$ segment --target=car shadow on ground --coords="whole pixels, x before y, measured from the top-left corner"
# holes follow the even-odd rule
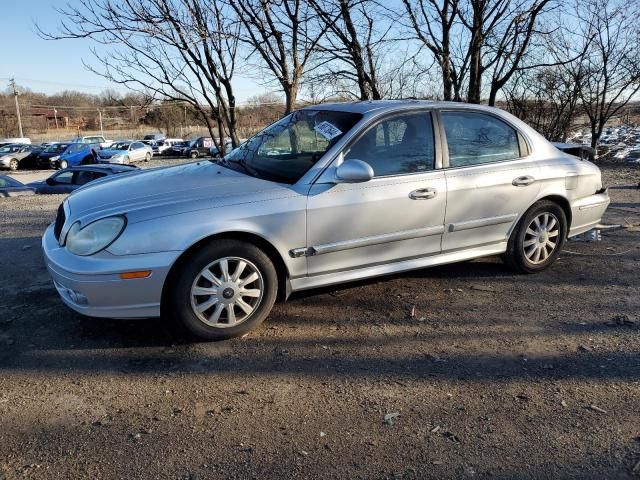
[[[0,322],[0,371],[17,370],[150,373],[168,371],[199,373],[253,373],[286,372],[313,376],[327,373],[368,376],[387,374],[410,378],[441,376],[456,378],[556,378],[568,376],[596,379],[612,378],[629,379],[640,377],[640,358],[635,354],[605,350],[563,351],[530,357],[526,363],[509,349],[501,353],[491,342],[498,336],[513,344],[523,343],[533,336],[550,339],[592,336],[637,335],[637,324],[610,326],[592,322],[581,324],[573,318],[563,322],[536,317],[536,309],[514,304],[512,311],[495,312],[494,302],[508,306],[516,288],[537,289],[540,296],[565,273],[562,269],[548,271],[535,276],[521,276],[508,271],[499,260],[492,258],[399,274],[296,294],[285,304],[278,304],[265,324],[246,338],[214,343],[195,343],[177,330],[169,319],[118,320],[89,318],[75,313],[62,304],[46,272],[39,249],[30,248],[12,256],[17,246],[34,244],[40,239],[28,237],[0,241],[2,259],[8,275],[0,284],[2,291],[0,303],[4,313]],[[464,282],[465,290],[449,288],[469,279],[482,288],[484,279],[496,279],[488,289],[475,292]],[[421,311],[430,310],[422,321],[412,310],[417,302]],[[493,346],[487,349],[479,348],[478,342]]]

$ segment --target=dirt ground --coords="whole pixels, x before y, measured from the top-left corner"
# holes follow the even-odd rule
[[[126,479],[287,478],[499,478],[640,478],[640,197],[638,169],[606,167],[603,174],[613,201],[604,221],[625,224],[627,229],[602,231],[602,242],[569,242],[557,263],[545,273],[527,276],[512,274],[494,257],[297,295],[276,307],[265,324],[246,338],[216,343],[187,343],[172,336],[171,329],[157,320],[119,321],[84,318],[63,306],[44,268],[39,237],[63,198],[58,196],[4,199],[0,207],[0,479],[119,478]]]

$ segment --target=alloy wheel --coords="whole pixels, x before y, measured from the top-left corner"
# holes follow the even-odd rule
[[[542,212],[534,218],[526,229],[523,244],[523,248],[524,254],[528,261],[536,265],[545,262],[556,249],[559,242],[560,226],[559,220],[554,214],[547,212]]]
[[[190,294],[192,311],[204,324],[219,328],[226,328],[235,326],[247,320],[256,310],[262,301],[264,289],[264,281],[260,270],[251,262],[245,259],[237,257],[224,257],[209,264],[197,275],[192,285]]]

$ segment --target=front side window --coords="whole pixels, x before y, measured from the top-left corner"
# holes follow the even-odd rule
[[[74,172],[72,171],[67,171],[61,173],[56,176],[53,177],[56,184],[71,184]]]
[[[273,181],[293,184],[301,178],[326,152],[330,148],[362,118],[360,114],[349,112],[304,109],[294,112],[268,127],[230,152],[222,161],[223,165],[246,172],[251,175]]]
[[[519,143],[516,131],[504,122],[490,115],[476,112],[463,112],[442,112],[442,118],[448,146],[450,167],[459,167],[515,159],[520,157]]]
[[[433,170],[435,157],[433,129],[431,116],[429,112],[400,115],[380,122],[371,128],[345,151],[345,159],[358,159],[366,162],[373,168],[375,176],[385,176],[420,173],[426,171]]]

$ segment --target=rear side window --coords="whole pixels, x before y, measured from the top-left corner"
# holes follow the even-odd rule
[[[502,121],[492,116],[476,112],[450,112],[441,113],[448,146],[450,167],[460,167],[515,159],[521,157],[517,133],[514,129]]]
[[[433,170],[435,153],[432,122],[430,112],[407,114],[380,121],[371,128],[350,147],[345,153],[345,159],[357,159],[367,162],[373,169],[376,177],[384,176],[410,174]]]

